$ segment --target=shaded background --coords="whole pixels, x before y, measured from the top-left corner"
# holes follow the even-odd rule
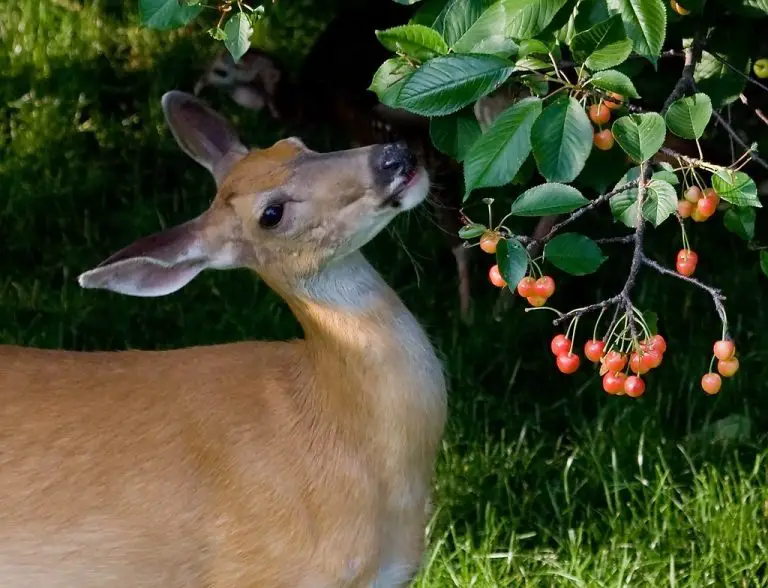
[[[742,367],[717,397],[706,397],[698,386],[721,328],[707,295],[672,279],[644,273],[635,293],[636,304],[656,311],[669,346],[663,366],[649,376],[645,398],[607,397],[593,368],[566,377],[556,371],[548,346],[554,333],[549,312],[524,313],[518,302],[496,322],[491,315],[498,292],[487,283],[488,257],[473,248],[474,323],[468,327],[459,320],[456,277],[450,252],[425,208],[400,219],[365,249],[370,259],[420,319],[445,359],[451,380],[450,419],[435,485],[437,513],[430,531],[431,551],[421,584],[439,586],[670,585],[765,586],[768,502],[766,461],[767,401],[766,278],[759,273],[755,255],[723,228],[719,216],[691,233],[700,258],[697,276],[723,288]],[[219,47],[198,27],[162,33],[140,29],[133,1],[21,0],[0,5],[0,342],[75,349],[167,348],[253,338],[282,339],[301,335],[297,324],[283,303],[248,271],[207,272],[178,293],[160,299],[141,299],[79,289],[75,277],[134,239],[200,214],[215,194],[209,173],[180,152],[162,118],[159,96],[171,88],[190,90]],[[553,271],[559,285],[552,303],[565,309],[615,293],[627,271],[628,252],[611,248],[611,259],[597,275],[576,280]],[[210,93],[211,103],[235,122],[247,144],[267,145],[284,135],[285,128]],[[649,236],[648,255],[671,266],[680,244],[679,230],[669,223]],[[314,149],[341,148],[344,142],[330,130],[304,139]],[[307,40],[300,35],[284,43],[304,50]],[[593,328],[589,320],[579,330],[582,343]]]

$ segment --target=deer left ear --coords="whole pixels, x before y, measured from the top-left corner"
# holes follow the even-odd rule
[[[80,275],[77,280],[81,287],[91,289],[104,289],[127,295],[141,297],[152,297],[163,296],[179,290],[205,269],[216,265],[211,259],[198,225],[199,220],[195,219],[141,239],[119,251],[94,268]]]
[[[211,172],[218,187],[234,164],[245,156],[249,150],[240,140],[234,129],[228,121],[191,94],[174,90],[162,95],[161,104],[168,125],[181,149],[189,156]]]

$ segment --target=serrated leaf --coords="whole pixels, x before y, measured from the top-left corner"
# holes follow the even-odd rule
[[[673,214],[677,205],[677,197],[674,187],[666,181],[652,178],[647,185],[643,205],[642,216],[647,221],[658,226]],[[635,187],[614,196],[610,201],[610,206],[613,216],[629,228],[635,228],[637,220],[637,202],[639,194],[639,189]],[[640,167],[632,167],[616,185],[615,189],[620,187],[639,178]]]
[[[723,217],[724,226],[730,231],[734,233],[746,241],[750,241],[754,238],[756,215],[756,211],[752,207],[745,208],[739,207],[735,207],[726,211]]]
[[[699,90],[709,96],[715,109],[718,109],[737,100],[746,85],[745,76],[749,76],[749,60],[746,55],[737,57],[732,55],[717,53],[721,58],[735,67],[739,71],[734,71],[717,59],[710,52],[704,51],[701,59],[696,65],[694,71],[694,80]],[[744,75],[737,73],[741,71]]]
[[[404,81],[397,97],[395,106],[411,112],[425,116],[441,116],[450,114],[459,110],[499,87],[510,76],[514,69],[513,65],[507,60],[492,55],[452,55],[437,57],[426,62]]]
[[[499,54],[505,57],[517,52],[517,45],[506,33],[506,22],[502,19],[485,19],[481,17],[471,25],[467,31],[451,46],[451,50],[457,53],[476,53]]]
[[[542,216],[562,214],[570,212],[590,203],[576,188],[560,183],[546,183],[528,189],[513,202],[510,209],[510,214],[518,216]]]
[[[666,127],[663,118],[657,113],[645,113],[625,116],[615,121],[612,127],[612,132],[616,141],[625,152],[634,160],[638,162],[646,161],[655,155],[662,146],[666,136]]]
[[[497,247],[496,258],[500,273],[503,278],[507,283],[507,287],[511,290],[515,289],[518,283],[527,274],[528,259],[528,255],[520,242],[515,239],[501,239],[498,243]]]
[[[227,37],[224,41],[224,44],[236,62],[247,52],[250,46],[250,38],[253,31],[251,24],[247,16],[242,12],[237,12],[228,19],[224,27],[224,31]]]
[[[198,5],[194,6],[186,6],[179,3],[178,0],[139,0],[139,4],[140,20],[141,24],[150,28],[160,30],[168,30],[180,27],[185,25],[192,21],[201,11],[202,7]]]
[[[662,0],[606,0],[610,12],[621,16],[628,37],[632,40],[634,51],[647,59],[652,63],[656,64],[666,37],[667,17],[665,6]]]
[[[761,270],[763,271],[764,275],[768,276],[768,251],[761,251],[759,257]]]
[[[621,17],[615,15],[574,36],[569,46],[577,63],[582,63],[589,69],[593,71],[604,70],[618,65],[627,59],[632,50],[632,41],[627,37]]]
[[[747,174],[726,169],[720,169],[712,177],[712,186],[719,196],[724,200],[736,206],[743,207],[752,207],[761,208],[762,206],[757,194],[757,187],[755,183]]]
[[[430,118],[430,136],[435,147],[442,152],[460,162],[464,160],[467,152],[481,135],[482,133],[476,117],[471,110],[463,110],[453,114],[443,117]]]
[[[598,23],[607,19],[610,15],[607,5],[606,0],[582,0],[578,5],[574,20],[574,26],[577,31],[583,31]]]
[[[530,97],[519,101],[499,115],[487,132],[479,137],[467,154],[464,166],[465,184],[466,188],[465,199],[476,188],[502,186],[512,181],[531,151],[531,130],[534,122],[542,110],[541,100],[536,97]]]
[[[546,260],[559,269],[572,275],[580,276],[595,273],[606,259],[597,243],[588,237],[575,233],[564,233],[557,236],[547,243],[544,249],[544,256]]]
[[[375,34],[383,46],[396,53],[408,56],[419,61],[427,60],[438,55],[445,55],[448,51],[448,45],[439,32],[426,26],[415,24],[409,24],[395,27],[384,30],[377,30]]]
[[[540,173],[547,181],[568,183],[574,180],[583,169],[592,147],[593,130],[584,108],[572,97],[562,96],[544,109],[535,122],[532,131],[531,140],[532,150]]]
[[[484,225],[476,223],[472,223],[461,227],[458,232],[459,237],[463,239],[471,239],[480,236],[487,231],[487,227]]]
[[[672,185],[675,185],[679,184],[679,179],[673,171],[669,170],[661,170],[656,172],[652,175],[652,179],[660,180],[668,183]]]
[[[675,212],[677,205],[677,197],[676,192],[673,186],[665,181],[653,179],[647,184],[645,198],[643,204],[643,217],[657,227]]]
[[[641,98],[630,78],[624,74],[616,70],[609,69],[597,72],[589,79],[589,83],[595,87],[610,92],[617,93],[624,97],[631,98]]]
[[[499,0],[489,7],[477,20],[466,34],[475,37],[479,37],[489,31],[496,31],[500,25],[503,25],[503,35],[508,38],[517,39],[529,39],[539,34],[547,27],[558,12],[569,0]]]
[[[454,46],[490,5],[497,0],[448,0],[433,23],[432,27],[442,35],[450,47]]]
[[[686,139],[699,139],[703,134],[712,116],[712,104],[710,99],[706,94],[697,93],[692,96],[682,98],[671,104],[665,116],[666,124],[672,133]]]
[[[392,107],[396,102],[400,91],[405,81],[415,70],[414,66],[410,64],[407,60],[401,57],[395,57],[387,60],[381,65],[374,75],[371,84],[368,89],[376,94],[380,102],[385,105]]]

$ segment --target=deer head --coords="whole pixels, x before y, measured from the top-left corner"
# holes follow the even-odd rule
[[[230,123],[193,96],[176,90],[163,95],[162,106],[166,119],[181,150],[210,171],[218,189],[210,207],[197,218],[142,239],[115,253],[95,268],[78,276],[81,287],[106,289],[133,296],[163,296],[179,290],[203,270],[245,267],[253,269],[272,287],[284,293],[294,291],[302,281],[310,279],[324,267],[359,249],[376,235],[401,211],[411,209],[424,200],[430,186],[427,174],[404,144],[394,143],[328,153],[312,152],[297,138],[284,139],[266,149],[249,149],[242,144]]]

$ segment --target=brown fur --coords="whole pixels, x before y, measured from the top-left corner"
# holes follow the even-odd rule
[[[196,247],[212,259],[232,259],[255,270],[281,293],[302,324],[306,339],[287,342],[247,342],[164,351],[76,352],[0,346],[0,585],[4,588],[361,587],[393,588],[405,585],[420,565],[432,467],[445,420],[445,385],[439,362],[418,323],[358,252],[336,257],[371,215],[377,215],[381,191],[370,178],[368,149],[321,156],[287,141],[241,157],[224,177],[211,208],[192,223],[172,230],[168,239],[143,239],[129,249],[162,259],[172,280],[175,260]],[[276,187],[299,201],[287,234],[264,232],[253,222],[265,194]],[[80,281],[89,287],[111,287],[131,278],[133,269],[112,271],[106,261],[94,276]],[[340,189],[347,198],[343,207],[331,188]],[[185,246],[167,247],[174,238]]]

